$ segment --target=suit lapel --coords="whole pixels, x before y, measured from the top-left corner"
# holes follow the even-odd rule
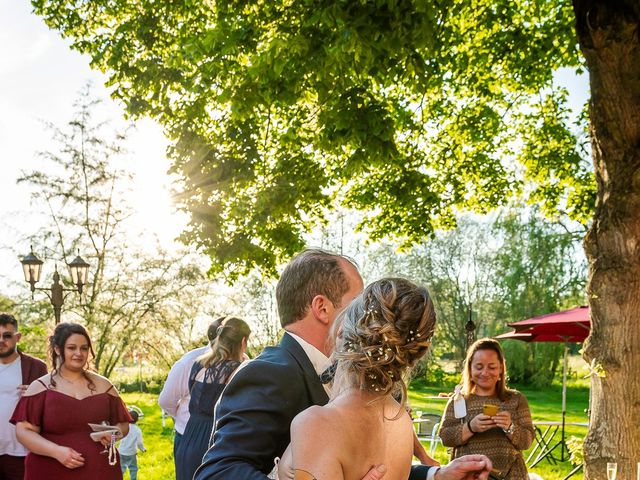
[[[302,347],[295,339],[285,332],[280,344],[281,348],[289,353],[294,358],[301,368],[306,378],[309,391],[314,405],[325,405],[329,399],[327,394],[310,360]]]

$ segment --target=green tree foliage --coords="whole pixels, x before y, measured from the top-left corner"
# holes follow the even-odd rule
[[[247,354],[252,358],[261,352],[265,347],[277,344],[282,333],[277,310],[275,294],[276,280],[265,278],[255,269],[249,275],[240,277],[234,281],[232,285],[223,285],[220,281],[213,300],[212,307],[219,311],[226,312],[244,319],[251,325],[250,343]]]
[[[209,1],[201,2],[32,0],[36,11],[51,26],[71,38],[73,47],[91,56],[93,66],[108,73],[114,97],[123,101],[132,115],[149,115],[160,121],[174,142],[170,152],[183,184],[183,205],[192,215],[186,239],[202,247],[213,259],[212,270],[238,274],[258,265],[272,273],[277,263],[303,246],[302,235],[326,215],[324,207],[342,205],[366,212],[359,226],[373,238],[393,237],[408,245],[419,242],[438,228],[453,226],[458,208],[487,211],[523,189],[523,179],[534,181],[533,198],[544,198],[549,210],[559,208],[583,222],[593,207],[594,182],[579,152],[577,137],[567,117],[566,92],[553,87],[553,73],[560,67],[579,67],[578,46],[572,28],[573,10],[568,2],[495,0],[439,2],[380,0]]]
[[[11,312],[15,305],[15,301],[8,297],[4,295],[0,294],[0,312],[4,312],[11,313]]]
[[[560,224],[552,224],[542,219],[534,210],[527,215],[521,210],[509,210],[500,215],[493,226],[494,235],[500,242],[494,265],[496,278],[499,278],[497,296],[497,316],[518,319],[523,319],[576,306],[585,302],[585,289],[587,270],[584,254],[580,250],[580,240],[584,235],[584,230],[580,228],[575,231],[570,230]]]
[[[47,324],[47,320],[53,318],[53,309],[48,298],[37,296],[31,297],[30,293],[23,296],[17,295],[13,308],[9,311],[17,318],[22,336],[19,346],[21,350],[44,361],[49,365],[47,339],[50,332]]]
[[[95,66],[109,73],[115,96],[124,100],[130,113],[157,117],[174,140],[174,167],[184,181],[184,206],[193,213],[187,237],[213,257],[213,271],[242,272],[257,264],[271,271],[278,259],[300,248],[301,234],[323,215],[322,207],[341,203],[367,212],[361,226],[373,237],[396,236],[407,244],[420,241],[437,227],[453,225],[456,209],[486,210],[505,201],[509,195],[528,190],[546,210],[560,210],[583,222],[593,210],[595,217],[585,243],[590,265],[589,296],[593,328],[584,350],[585,359],[603,364],[607,379],[592,378],[594,405],[585,451],[587,478],[603,477],[607,461],[619,458],[625,479],[631,469],[631,459],[640,448],[640,430],[624,428],[614,415],[633,410],[633,399],[640,396],[640,384],[632,381],[640,367],[637,291],[640,263],[637,247],[640,234],[640,168],[638,116],[640,109],[640,44],[637,37],[640,9],[636,0],[578,0],[558,2],[539,0],[457,0],[446,2],[379,0],[281,0],[184,2],[109,0],[33,0],[36,12],[71,39],[74,47],[90,55]],[[589,124],[597,190],[594,207],[595,184],[580,155],[580,135],[567,126],[566,93],[553,87],[553,74],[561,67],[580,68],[579,46],[590,74]]]
[[[471,314],[481,336],[487,331],[486,326],[492,317],[490,309],[496,288],[496,279],[493,273],[495,246],[492,241],[488,222],[481,222],[468,217],[463,217],[457,220],[457,227],[448,231],[438,233],[433,239],[412,249],[409,277],[421,279],[429,288],[434,298],[439,314],[439,324],[435,338],[439,345],[436,351],[460,363],[466,354],[467,343],[465,332],[465,326]]]
[[[30,321],[28,313],[29,309],[37,309],[33,303],[20,303],[19,298],[13,298],[0,294],[0,312],[5,312],[14,316],[18,322],[18,329],[21,334],[21,340],[18,348],[22,351],[27,352],[32,355],[44,359],[46,358],[46,350],[44,328],[36,322]],[[38,306],[42,308],[43,304],[39,302]]]
[[[586,262],[580,248],[579,233],[574,233],[559,224],[551,224],[534,209],[518,206],[500,210],[497,216],[478,219],[468,216],[458,218],[456,227],[448,231],[437,233],[434,238],[405,252],[398,252],[396,247],[389,244],[373,245],[363,251],[363,268],[366,278],[372,279],[387,275],[399,275],[414,279],[428,287],[436,305],[438,322],[430,360],[453,360],[459,368],[466,352],[465,326],[471,312],[478,337],[490,336],[509,331],[508,323],[555,311],[585,303]],[[553,379],[559,364],[561,349],[558,345],[504,341],[503,345],[507,353],[511,380],[521,384],[549,385]],[[437,370],[438,366],[432,363],[427,370]]]
[[[494,225],[495,235],[502,240],[495,258],[494,273],[498,283],[494,304],[495,326],[493,332],[505,332],[504,320],[516,321],[581,305],[586,303],[585,291],[587,274],[587,266],[577,241],[585,234],[581,228],[574,232],[559,224],[554,225],[542,220],[540,216],[535,214],[524,215],[522,210],[511,210],[500,216]],[[509,375],[511,380],[523,384],[546,385],[550,384],[560,363],[563,344],[539,343],[523,344],[514,340],[502,342],[509,362]]]

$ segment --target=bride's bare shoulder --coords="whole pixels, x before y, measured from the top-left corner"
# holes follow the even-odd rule
[[[327,418],[328,415],[325,407],[317,406],[311,406],[298,414],[294,419],[292,425],[303,426],[317,422]]]
[[[318,479],[344,479],[343,473],[345,442],[349,437],[344,436],[339,423],[330,408],[315,406],[307,409],[296,416],[292,422],[291,429],[292,464],[294,469],[303,471],[310,472]]]
[[[327,406],[312,406],[297,415],[294,419],[291,425],[291,430],[300,432],[321,431],[329,433],[337,426],[341,425],[341,414],[334,409]]]

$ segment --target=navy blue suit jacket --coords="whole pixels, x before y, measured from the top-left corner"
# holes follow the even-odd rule
[[[274,466],[274,458],[282,455],[290,442],[290,425],[296,414],[313,405],[326,405],[328,397],[308,357],[298,342],[286,333],[277,347],[268,347],[256,358],[240,369],[224,390],[216,410],[216,423],[211,445],[195,475],[194,480],[219,480],[223,479],[264,480]]]
[[[211,446],[204,455],[203,462],[194,475],[194,480],[266,480],[274,465],[274,457],[281,457],[290,442],[290,424],[297,414],[313,405],[326,405],[328,397],[308,357],[298,342],[286,333],[277,347],[268,347],[256,358],[240,369],[226,387],[217,405]],[[417,467],[410,478],[426,478],[427,467]]]

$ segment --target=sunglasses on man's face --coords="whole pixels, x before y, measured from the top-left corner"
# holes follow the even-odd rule
[[[4,340],[10,340],[15,336],[17,335],[17,332],[4,332],[0,335],[3,341]]]

